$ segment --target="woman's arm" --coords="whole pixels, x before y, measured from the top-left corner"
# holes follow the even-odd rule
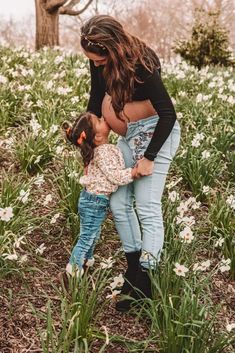
[[[90,65],[91,83],[90,96],[87,107],[87,111],[89,111],[96,115],[96,116],[101,117],[101,107],[102,103],[105,93],[105,85],[104,80],[102,77],[102,67],[95,67],[94,63],[90,60]]]
[[[156,70],[153,74],[146,79],[144,83],[144,88],[154,108],[158,112],[159,120],[154,131],[152,138],[144,154],[145,158],[151,161],[153,161],[157,155],[157,154],[168,137],[171,132],[173,127],[176,120],[176,115],[175,110],[169,95],[161,79],[159,72]]]

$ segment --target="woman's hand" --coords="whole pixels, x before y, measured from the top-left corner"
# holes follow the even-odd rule
[[[154,165],[154,161],[150,161],[144,157],[138,161],[137,164],[137,169],[135,177],[136,178],[143,176],[147,176],[152,174],[153,172]]]

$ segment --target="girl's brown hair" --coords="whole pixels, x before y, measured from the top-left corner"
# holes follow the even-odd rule
[[[97,146],[94,144],[95,132],[92,123],[92,115],[88,112],[83,114],[81,114],[75,121],[71,128],[67,122],[62,125],[63,128],[66,132],[66,136],[69,141],[80,148],[81,154],[85,168],[93,158],[94,154],[94,148]]]
[[[112,17],[107,15],[96,15],[86,22],[81,29],[81,44],[84,50],[101,56],[107,57],[107,62],[104,67],[103,74],[107,85],[107,89],[112,98],[112,104],[117,117],[119,117],[119,113],[123,110],[125,103],[130,102],[134,91],[134,85],[135,81],[141,82],[140,78],[136,76],[136,65],[139,64],[143,65],[146,70],[152,73],[157,69],[160,69],[160,63],[158,58],[154,51],[138,38],[126,32],[120,23]]]

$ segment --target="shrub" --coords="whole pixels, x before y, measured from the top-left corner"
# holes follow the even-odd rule
[[[214,13],[206,11],[202,9],[198,9],[196,12],[194,24],[192,28],[191,38],[188,40],[179,40],[174,47],[174,52],[180,54],[182,58],[199,69],[204,66],[212,64],[213,65],[234,66],[234,60],[232,57],[232,53],[229,48],[229,42],[228,31],[224,28],[223,28],[219,22],[219,12]]]

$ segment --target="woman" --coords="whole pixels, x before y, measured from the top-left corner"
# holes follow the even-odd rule
[[[156,53],[142,41],[126,32],[118,21],[108,15],[98,15],[93,17],[84,24],[81,30],[81,45],[85,54],[90,59],[91,87],[87,110],[99,117],[103,116],[114,132],[120,135],[118,145],[124,156],[126,167],[131,167],[137,164],[137,174],[138,178],[128,185],[122,186],[112,195],[110,203],[116,227],[121,239],[127,260],[128,267],[125,276],[125,281],[121,293],[131,295],[138,299],[138,294],[132,291],[133,285],[142,292],[142,296],[151,298],[151,283],[148,270],[155,267],[159,259],[163,244],[164,234],[161,204],[161,200],[166,178],[170,164],[179,144],[180,136],[180,129],[172,102],[161,80],[160,73],[160,63]],[[131,300],[120,300],[116,305],[116,309],[120,311],[126,311],[130,308]],[[136,213],[133,206],[135,200]]]

